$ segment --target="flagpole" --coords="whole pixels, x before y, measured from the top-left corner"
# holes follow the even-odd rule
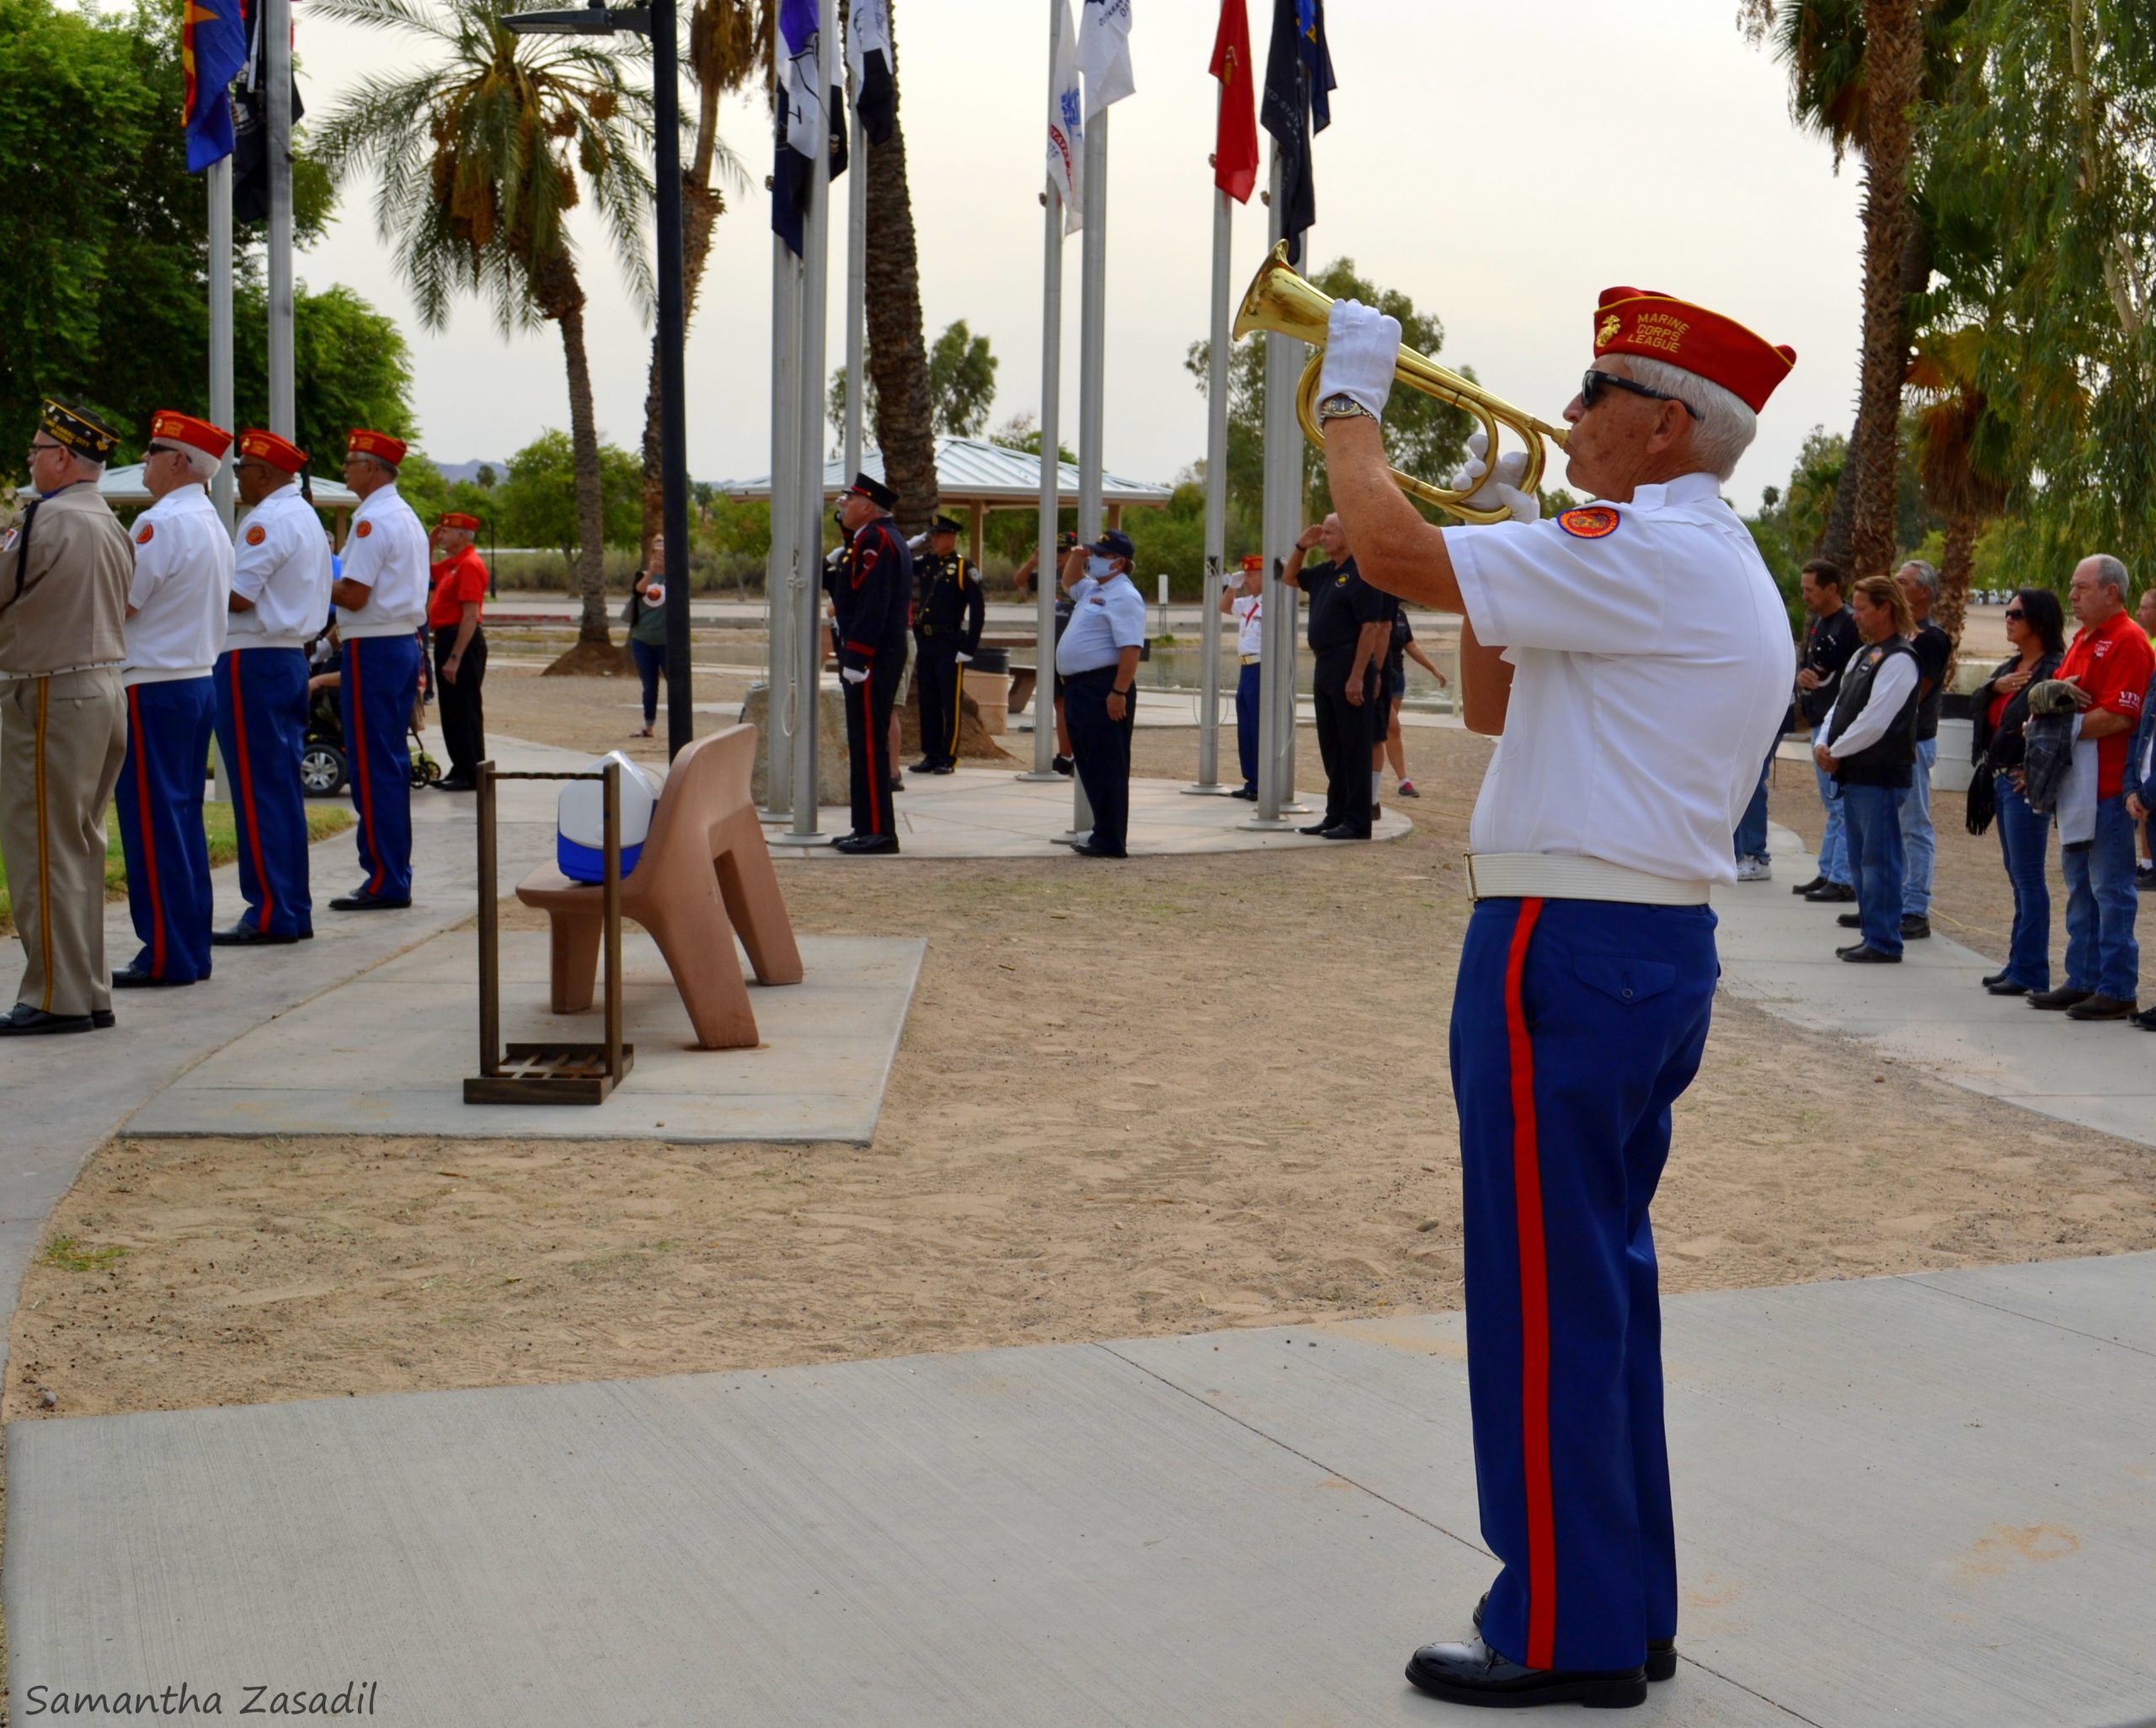
[[[786,242],[774,232],[772,280],[770,541],[765,584],[767,620],[767,749],[764,813],[766,820],[790,819],[792,803],[792,742],[797,728],[796,671],[791,648],[791,580],[798,517],[794,478],[798,441],[794,428],[798,394],[792,355],[798,317],[798,269]]]
[[[851,125],[846,279],[846,370],[842,477],[848,482],[860,470],[863,447],[867,220],[867,136],[857,107],[861,92],[853,92],[856,105]]]
[[[1269,829],[1288,827],[1283,813],[1292,803],[1292,776],[1283,776],[1283,763],[1293,764],[1294,702],[1293,600],[1298,592],[1279,579],[1301,526],[1299,504],[1289,491],[1301,451],[1293,403],[1301,365],[1301,344],[1278,334],[1266,334],[1262,538],[1266,569],[1261,621],[1262,643],[1258,811],[1245,826]],[[1285,192],[1282,152],[1276,139],[1271,149],[1268,238],[1274,244],[1282,238]]]
[[[1219,605],[1225,563],[1231,233],[1231,201],[1227,193],[1215,186],[1214,221],[1205,509],[1205,577],[1201,601],[1200,640],[1203,666],[1198,782],[1187,790],[1196,794],[1223,793],[1230,790],[1219,782],[1218,763],[1222,618]]]
[[[1102,450],[1104,434],[1105,207],[1107,171],[1109,107],[1105,106],[1086,120],[1082,199],[1079,479],[1076,529],[1081,542],[1097,541],[1102,527]],[[1074,772],[1071,840],[1082,842],[1091,834],[1094,815],[1081,777]]]
[[[1056,739],[1054,707],[1055,598],[1059,584],[1059,403],[1062,287],[1065,209],[1053,175],[1045,177],[1041,402],[1039,414],[1040,468],[1036,567],[1036,682],[1033,698],[1034,714],[1034,762],[1031,772],[1018,776],[1022,781],[1049,781],[1059,777],[1053,771]],[[1054,114],[1059,98],[1057,56],[1062,30],[1068,25],[1067,0],[1049,0],[1049,113]]]
[[[215,425],[232,429],[234,412],[232,160],[229,153],[206,169],[209,256],[208,259],[209,414]],[[234,496],[232,464],[221,464],[210,493],[228,534],[234,520]]]
[[[818,835],[820,697],[824,637],[820,618],[824,500],[822,435],[827,318],[830,227],[830,131],[834,118],[828,111],[836,32],[835,0],[820,0],[815,92],[821,120],[809,162],[810,205],[803,224],[798,409],[799,510],[794,563],[796,576],[795,648],[800,678],[794,755],[793,839],[807,841]]]
[[[265,75],[267,78],[267,147],[270,199],[266,279],[269,430],[289,440],[296,437],[291,163],[291,78],[290,0],[265,0],[263,11]]]

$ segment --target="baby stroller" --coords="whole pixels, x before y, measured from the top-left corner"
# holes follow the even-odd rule
[[[303,790],[307,797],[334,797],[346,789],[350,778],[339,691],[334,685],[315,690],[310,697],[301,763]],[[408,725],[410,744],[410,781],[414,788],[426,787],[443,778],[442,765],[424,748],[419,730],[431,693],[423,662],[421,687]],[[308,645],[310,678],[338,669],[338,647],[333,629],[326,629]]]

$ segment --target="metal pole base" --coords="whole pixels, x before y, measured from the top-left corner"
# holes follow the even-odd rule
[[[1253,818],[1238,824],[1238,828],[1242,830],[1261,832],[1293,832],[1298,824],[1285,819],[1269,819],[1260,818]],[[1296,813],[1308,813],[1299,810]]]
[[[776,846],[782,845],[808,849],[829,846],[834,840],[842,836],[829,834],[815,834],[803,835],[790,831],[766,835],[767,844]]]
[[[1051,837],[1052,843],[1069,846],[1074,846],[1090,840],[1092,833],[1091,829],[1080,830],[1073,829]]]
[[[1070,777],[1050,771],[1045,773],[1031,771],[1027,771],[1015,775],[1013,779],[1021,783],[1035,783],[1041,784],[1065,782]]]
[[[1194,783],[1182,789],[1184,795],[1195,796],[1223,797],[1230,795],[1235,789],[1225,783],[1216,781],[1209,783]]]
[[[757,813],[760,822],[766,824],[790,824],[793,819],[791,809],[781,810],[759,807]]]

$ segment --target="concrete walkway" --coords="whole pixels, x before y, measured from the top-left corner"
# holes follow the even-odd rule
[[[1902,965],[1854,967],[1838,961],[1834,951],[1854,939],[1835,921],[1848,905],[1811,904],[1790,893],[1789,884],[1812,879],[1817,863],[1795,834],[1776,825],[1769,829],[1777,881],[1736,886],[1716,894],[1724,987],[1797,1026],[1856,1037],[1970,1091],[2006,1100],[2049,1117],[2156,1147],[2156,1038],[2125,1022],[2078,1023],[2058,1013],[2034,1011],[2021,999],[1991,997],[1980,986],[1997,964],[1942,935],[1907,944]]]
[[[410,1395],[13,1425],[4,1588],[15,1720],[34,1720],[31,1688],[218,1691],[235,1715],[250,1683],[333,1695],[353,1682],[385,1728],[586,1728],[590,1723],[818,1728],[839,1721],[926,1728],[1481,1721],[1410,1692],[1399,1671],[1417,1642],[1459,1633],[1493,1568],[1478,1542],[1460,1319],[1454,1315],[617,1383]],[[2156,1696],[2147,1556],[2155,1549],[2156,1258],[2148,1256],[1680,1298],[1667,1304],[1670,1418],[1684,1582],[1679,1672],[1633,1720],[1698,1728],[2005,1725],[2096,1728],[2145,1714]]]

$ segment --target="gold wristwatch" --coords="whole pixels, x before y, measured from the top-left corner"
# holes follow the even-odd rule
[[[1316,408],[1316,418],[1321,424],[1337,419],[1358,417],[1376,419],[1370,410],[1347,393],[1336,393],[1321,400]]]

